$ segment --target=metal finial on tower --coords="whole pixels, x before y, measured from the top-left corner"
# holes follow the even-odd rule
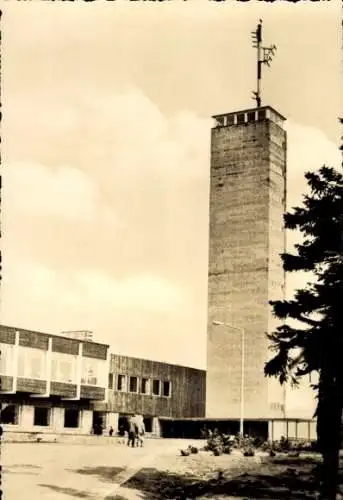
[[[272,45],[268,47],[262,47],[262,21],[260,18],[256,31],[252,32],[252,37],[253,47],[257,49],[257,90],[253,92],[253,98],[257,103],[257,107],[261,107],[261,86],[262,68],[262,64],[265,64],[269,67],[276,50],[276,46]]]

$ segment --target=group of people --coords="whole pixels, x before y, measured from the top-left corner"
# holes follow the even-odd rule
[[[127,446],[133,446],[131,447],[139,446],[143,447],[144,441],[145,431],[144,418],[140,415],[133,415],[135,416],[128,417],[125,425],[122,424],[119,429],[119,436],[123,437],[123,442],[127,442]]]
[[[129,417],[128,422],[128,437],[127,446],[135,447],[135,445],[143,447],[144,442],[145,428],[143,417],[139,415],[132,416],[134,417]]]
[[[127,418],[125,425],[122,424],[119,428],[118,434],[122,437],[123,441],[127,443],[127,446],[131,446],[133,447],[138,446],[143,447],[144,442],[145,430],[145,426],[143,416],[139,415],[135,415]],[[98,423],[93,425],[92,434],[97,435],[102,435],[103,431],[103,426]],[[109,436],[111,437],[115,434],[112,425],[108,432]]]

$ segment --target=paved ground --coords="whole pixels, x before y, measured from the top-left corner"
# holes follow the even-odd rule
[[[305,456],[301,458],[294,458],[280,455],[271,461],[269,457],[259,454],[254,457],[244,457],[240,451],[234,450],[231,455],[214,456],[210,453],[202,451],[185,457],[180,454],[180,449],[185,449],[191,442],[183,440],[146,440],[144,448],[130,448],[113,440],[95,438],[91,444],[29,443],[18,444],[10,443],[1,445],[1,461],[3,466],[2,483],[5,500],[31,499],[54,500],[73,500],[80,498],[91,500],[159,500],[171,498],[181,500],[196,498],[209,500],[276,500],[309,500],[315,498],[315,480],[312,470],[318,461],[318,457]],[[192,441],[200,447],[205,443]]]
[[[104,441],[100,444],[86,445],[49,443],[26,443],[20,444],[10,443],[2,445],[1,460],[3,467],[3,488],[5,500],[16,500],[20,498],[67,500],[78,498],[93,499],[118,498],[132,500],[142,498],[135,490],[119,487],[143,468],[157,468],[160,460],[168,456],[175,457],[177,450],[187,445],[186,441],[168,440],[147,440],[144,447],[132,449],[123,444],[109,444]]]

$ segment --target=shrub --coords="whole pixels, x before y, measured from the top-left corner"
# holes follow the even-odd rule
[[[252,457],[256,454],[255,453],[254,449],[250,447],[251,448],[246,448],[243,453],[244,456],[247,457]]]
[[[184,456],[189,456],[191,452],[190,451],[189,449],[185,450],[180,450],[181,455]]]
[[[266,452],[271,450],[274,449],[274,443],[269,441],[264,441],[260,447],[261,451],[265,451]]]
[[[213,452],[214,456],[219,456],[221,455],[223,451],[221,447],[217,447],[213,449]]]
[[[283,436],[281,436],[280,443],[279,442],[281,451],[288,451],[290,449],[291,445],[290,441],[286,438]]]
[[[216,432],[211,436],[208,439],[206,449],[213,452],[215,456],[219,456],[223,453],[229,454],[231,453],[232,445],[230,436]]]
[[[264,439],[260,437],[257,437],[253,438],[253,446],[256,448],[262,448],[266,443]]]

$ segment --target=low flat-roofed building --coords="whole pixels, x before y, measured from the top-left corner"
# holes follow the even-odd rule
[[[106,401],[108,380],[108,345],[78,340],[35,331],[0,325],[0,347],[1,351],[0,366],[1,387],[0,394],[2,423],[6,430],[22,431],[53,432],[57,433],[70,432],[85,434],[91,433],[93,426],[93,406],[95,401]]]
[[[155,435],[161,435],[161,428],[160,423],[163,418],[174,418],[205,417],[205,411],[206,371],[198,369],[167,363],[114,354],[110,354],[108,403],[100,403],[95,405],[96,408],[105,409],[112,415],[112,425],[116,426],[122,423],[128,415],[139,414],[144,416],[146,431]]]
[[[101,426],[106,433],[112,426],[115,433],[130,415],[139,414],[145,418],[146,432],[157,436],[161,435],[160,419],[167,418],[205,417],[205,395],[206,371],[192,368],[109,353],[109,346],[105,344],[7,326],[0,325],[0,381],[1,422],[6,434],[11,433],[90,434]]]

